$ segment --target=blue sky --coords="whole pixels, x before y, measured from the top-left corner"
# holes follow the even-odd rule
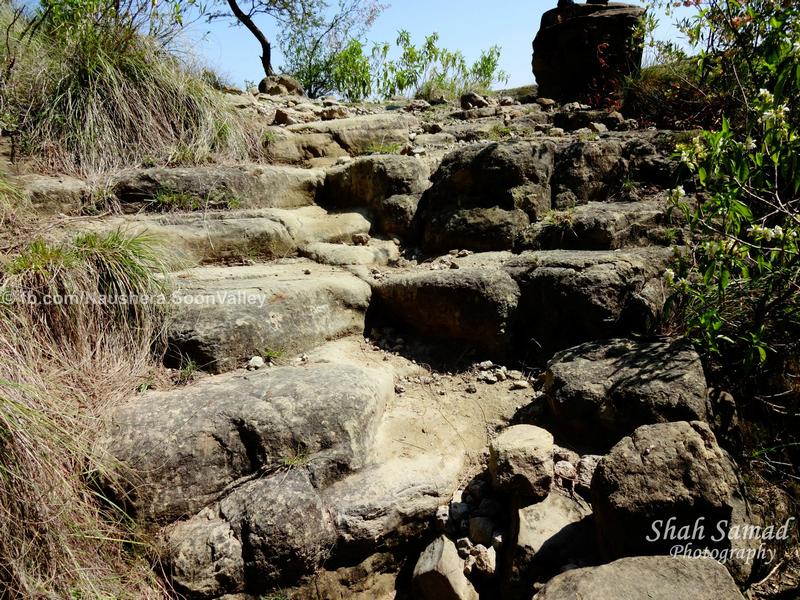
[[[428,33],[439,32],[442,46],[452,50],[461,50],[470,61],[476,59],[481,50],[496,44],[502,47],[501,67],[510,75],[508,87],[532,84],[534,80],[531,70],[531,44],[539,26],[541,14],[556,4],[555,0],[395,0],[390,6],[381,16],[369,34],[370,41],[395,41],[397,30],[404,29],[410,31],[415,42],[420,42]],[[250,33],[241,27],[232,27],[226,22],[197,22],[191,28],[194,51],[198,58],[224,75],[235,85],[242,86],[245,81],[259,81],[263,76],[259,60],[260,48]],[[258,23],[272,41],[276,42],[276,26],[267,18],[262,17]],[[659,35],[660,39],[673,38],[677,35],[667,18],[663,18]],[[273,63],[277,70],[283,62],[275,42]],[[646,2],[631,2],[642,5]]]

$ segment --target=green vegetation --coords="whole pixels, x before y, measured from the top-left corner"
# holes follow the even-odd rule
[[[31,15],[4,1],[0,5],[0,29],[5,33],[0,48],[0,110],[4,129],[13,133],[15,145],[21,154],[41,161],[45,167],[63,172],[89,174],[146,161],[193,163],[213,155],[246,158],[257,146],[258,136],[251,135],[229,109],[223,107],[211,86],[179,62],[166,48],[181,28],[180,2],[176,3],[169,14],[161,15],[142,0],[134,0],[121,6],[111,0],[48,0]]]
[[[421,47],[414,46],[408,31],[400,30],[396,43],[400,56],[396,59],[390,59],[392,47],[388,43],[376,45],[373,51],[375,92],[380,96],[389,98],[398,94],[430,99],[440,96],[457,97],[468,91],[486,91],[497,83],[505,83],[509,76],[499,69],[500,49],[497,45],[482,53],[475,63],[469,65],[461,52],[448,50],[439,46],[439,35],[435,33],[427,37]]]
[[[510,127],[499,124],[493,125],[488,134],[488,139],[495,141],[502,141],[508,139],[512,136],[512,130]]]
[[[737,391],[739,415],[748,423],[744,428],[746,446],[760,448],[769,443],[768,460],[759,454],[759,477],[766,475],[780,484],[797,481],[800,443],[792,417],[800,413],[800,216],[800,114],[800,7],[795,3],[730,0],[705,4],[679,25],[698,50],[694,72],[687,72],[687,79],[705,84],[704,94],[719,103],[718,125],[680,144],[677,152],[690,178],[690,195],[682,187],[673,190],[672,201],[684,213],[691,234],[687,254],[666,275],[673,285],[669,304],[672,332],[689,335],[703,355],[708,373],[716,386]],[[689,110],[689,121],[697,115],[680,102],[670,109]]]
[[[376,155],[399,154],[402,149],[402,145],[398,143],[391,143],[383,144],[373,143],[368,146],[363,153],[365,155]]]
[[[157,304],[132,305],[98,301],[102,298],[142,297],[163,291],[162,267],[149,240],[116,232],[105,236],[84,233],[70,243],[54,245],[38,240],[0,263],[0,435],[0,555],[0,584],[5,599],[20,600],[44,596],[66,598],[162,598],[167,594],[150,567],[155,552],[139,538],[128,516],[100,493],[95,482],[113,478],[114,462],[94,450],[99,422],[110,406],[123,400],[153,372],[153,347],[159,348],[165,310]]]

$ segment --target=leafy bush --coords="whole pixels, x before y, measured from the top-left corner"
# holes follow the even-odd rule
[[[500,49],[497,45],[482,52],[476,62],[470,66],[461,52],[438,47],[439,35],[435,33],[426,37],[421,47],[414,46],[408,31],[400,30],[396,42],[401,55],[396,59],[389,58],[392,47],[387,43],[376,45],[373,51],[375,90],[378,95],[386,98],[398,95],[407,95],[430,99],[437,95],[457,97],[468,91],[486,91],[496,83],[506,83],[508,75],[499,69]]]
[[[800,8],[793,4],[730,1],[703,4],[694,18],[687,21],[684,28],[693,39],[707,45],[699,57],[700,69],[735,72],[738,83],[733,91],[727,90],[726,110],[738,117],[724,120],[719,131],[705,133],[679,148],[685,166],[696,178],[700,191],[696,205],[686,202],[680,189],[673,193],[675,201],[687,214],[695,240],[685,261],[678,267],[673,301],[681,321],[712,362],[722,369],[726,378],[740,380],[756,374],[780,374],[796,360],[800,346],[800,260],[798,253],[800,190],[800,128],[796,113],[800,91]]]
[[[213,153],[244,158],[257,144],[229,110],[223,108],[215,91],[199,76],[193,75],[163,45],[172,40],[179,30],[180,4],[175,4],[169,18],[161,16],[144,0],[132,0],[118,9],[115,0],[46,0],[35,14],[27,15],[5,2],[0,8],[0,29],[9,33],[0,45],[0,65],[6,65],[0,73],[0,114],[4,114],[5,128],[12,131],[19,153],[32,157],[51,169],[86,174],[138,163],[146,158],[166,160],[179,146],[194,149],[188,156],[206,156]]]

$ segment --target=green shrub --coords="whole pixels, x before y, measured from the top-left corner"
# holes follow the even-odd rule
[[[739,410],[774,428],[770,435],[795,440],[797,432],[784,432],[785,415],[796,414],[800,408],[800,387],[797,383],[800,370],[800,192],[800,120],[796,114],[800,101],[800,8],[796,4],[728,1],[697,12],[685,30],[709,47],[697,59],[701,69],[711,69],[714,82],[721,82],[719,68],[738,73],[738,82],[733,90],[727,90],[726,112],[737,117],[723,120],[718,130],[705,132],[679,147],[679,153],[699,192],[691,201],[684,200],[685,193],[681,187],[673,192],[673,201],[685,213],[692,233],[687,255],[668,276],[675,282],[670,304],[676,329],[689,334],[703,353],[712,379],[738,390],[742,397]],[[784,467],[791,468],[797,457],[783,456]]]
[[[375,92],[380,96],[387,98],[398,95],[432,98],[437,93],[453,99],[468,91],[486,91],[497,83],[506,83],[508,75],[499,69],[500,49],[497,45],[483,52],[473,64],[469,65],[461,52],[454,52],[438,46],[439,35],[435,33],[426,37],[421,47],[414,46],[409,31],[401,30],[396,41],[400,56],[396,59],[389,58],[393,46],[387,43],[376,45],[373,52]]]

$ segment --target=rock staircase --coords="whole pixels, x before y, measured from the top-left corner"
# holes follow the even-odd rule
[[[489,111],[437,109],[415,114],[400,109],[320,121],[329,106],[307,109],[297,99],[231,96],[230,103],[263,119],[283,111],[282,119],[317,118],[312,122],[272,128],[268,143],[275,164],[141,170],[119,174],[109,184],[121,215],[72,219],[62,232],[124,230],[158,237],[175,268],[169,359],[176,367],[189,359],[208,374],[181,388],[144,392],[116,410],[99,445],[124,466],[126,478],[113,489],[140,525],[159,535],[176,589],[188,599],[327,598],[543,598],[608,597],[673,597],[662,581],[685,577],[693,598],[742,598],[729,573],[717,562],[646,558],[636,536],[650,528],[646,518],[742,516],[738,486],[728,476],[733,468],[708,427],[723,428],[719,403],[711,402],[698,356],[685,344],[652,337],[667,296],[663,276],[684,232],[665,216],[667,190],[680,182],[669,150],[679,134],[641,130],[618,115],[598,114],[583,107],[508,102]],[[59,196],[56,183],[39,180],[36,202],[62,210],[77,195]],[[659,461],[649,465],[642,445],[619,450],[633,432],[651,441]],[[610,479],[637,476],[641,489],[621,499]],[[748,579],[752,563],[730,568],[740,585]],[[403,155],[359,154],[396,143]],[[610,480],[591,480],[599,463]],[[632,596],[614,592],[615,585],[635,589]]]

